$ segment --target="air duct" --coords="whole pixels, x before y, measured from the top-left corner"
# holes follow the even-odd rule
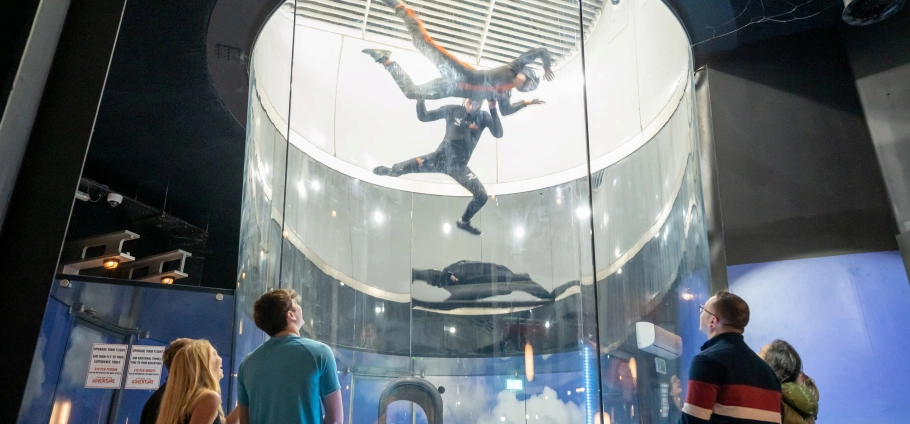
[[[842,16],[843,20],[849,24],[857,26],[863,26],[879,22],[893,15],[902,9],[907,0],[844,0],[845,6]]]

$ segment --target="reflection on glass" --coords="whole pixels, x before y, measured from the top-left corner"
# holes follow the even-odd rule
[[[304,334],[332,346],[345,381],[345,404],[352,423],[376,423],[379,395],[396,378],[407,376],[429,381],[441,393],[445,423],[592,423],[673,422],[685,378],[683,365],[694,355],[694,329],[687,328],[707,290],[707,248],[702,212],[687,41],[680,25],[663,3],[630,6],[567,2],[528,5],[496,2],[383,2],[362,9],[337,7],[331,14],[306,2],[279,9],[270,20],[294,18],[292,86],[272,80],[254,50],[241,255],[240,314],[249,329],[251,302],[268,288],[289,287],[300,293],[305,319]],[[666,359],[637,349],[635,325],[643,320],[684,338],[682,356]],[[389,422],[427,422],[425,411],[406,401],[389,405]],[[651,51],[636,50],[635,38],[659,37],[666,41]],[[547,101],[511,99],[514,90],[546,95]],[[264,336],[248,330],[239,345],[255,347]],[[290,111],[274,106],[275,98],[290,101]],[[578,53],[584,47],[590,67],[584,70]],[[377,70],[369,61],[378,62],[391,76]],[[281,97],[272,87],[284,84]],[[551,83],[539,84],[538,72]]]

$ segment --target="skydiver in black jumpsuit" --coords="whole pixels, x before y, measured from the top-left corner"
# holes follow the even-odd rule
[[[531,279],[528,273],[515,273],[505,266],[492,263],[462,260],[446,267],[442,271],[431,269],[422,270],[412,269],[412,281],[424,281],[433,286],[449,290],[452,295],[448,300],[477,300],[497,295],[508,294],[517,291],[528,293],[540,299],[554,299],[556,296]]]
[[[488,196],[481,182],[467,165],[484,129],[489,128],[492,135],[497,138],[501,138],[503,134],[501,122],[493,101],[489,101],[490,113],[480,110],[481,102],[465,99],[463,105],[447,105],[432,111],[427,112],[424,100],[417,100],[417,117],[423,123],[445,118],[446,128],[444,139],[434,152],[395,164],[391,168],[384,166],[377,167],[372,171],[377,175],[397,177],[408,173],[440,173],[448,175],[474,195],[467,207],[462,217],[456,224],[458,228],[475,235],[480,235],[481,231],[470,225],[470,220],[485,205]]]
[[[509,104],[512,88],[525,92],[535,90],[539,83],[539,77],[528,65],[540,59],[545,71],[544,78],[551,82],[556,76],[551,69],[551,57],[545,48],[531,49],[509,64],[488,70],[477,70],[468,64],[460,61],[433,40],[426,31],[423,24],[414,11],[407,7],[399,0],[383,0],[402,19],[412,37],[413,44],[422,54],[435,64],[442,77],[421,85],[415,85],[409,75],[395,62],[390,60],[391,51],[386,50],[364,49],[377,63],[381,63],[389,72],[408,99],[440,99],[450,97],[470,98],[476,100],[490,99],[497,100],[504,117],[518,110],[512,106],[542,103],[538,100],[523,103]]]

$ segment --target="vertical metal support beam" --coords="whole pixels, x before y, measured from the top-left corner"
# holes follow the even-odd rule
[[[6,106],[0,112],[0,190],[0,228],[4,220],[6,210],[14,188],[16,179],[25,151],[44,87],[52,62],[69,4],[69,0],[43,0],[38,4],[25,47],[20,60]]]
[[[0,423],[16,423],[28,380],[30,367],[36,347],[48,297],[63,244],[76,191],[92,134],[126,0],[83,0],[70,4],[36,117],[0,235],[0,269],[17,271],[15,281],[10,281],[0,299],[0,310],[7,311],[11,320],[0,328],[0,375],[4,376],[4,394],[0,399]]]
[[[124,365],[124,371],[121,375],[121,382],[120,387],[114,394],[108,416],[108,424],[116,424],[119,413],[122,403],[123,396],[126,389],[127,378],[129,374],[130,360],[132,353],[131,351],[133,346],[133,334],[126,335],[127,341],[127,350]],[[138,342],[138,333],[136,336]]]
[[[712,293],[719,290],[728,288],[727,264],[725,250],[722,209],[719,188],[716,159],[708,68],[705,67],[695,72],[695,84],[696,106],[698,122],[700,155],[699,162],[702,178],[702,187],[709,247],[711,278],[710,288]]]
[[[478,44],[478,48],[477,55],[475,60],[475,64],[479,65],[482,57],[491,21],[492,16],[495,6],[496,0],[490,0],[489,8],[485,20],[484,27],[481,38]]]
[[[367,0],[363,18],[363,23],[361,29],[361,39],[364,39],[366,34],[366,30],[368,25],[369,14],[371,10],[371,1],[373,0]]]

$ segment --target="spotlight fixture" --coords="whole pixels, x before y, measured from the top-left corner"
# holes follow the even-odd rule
[[[174,277],[168,276],[166,276],[161,278],[161,283],[164,284],[173,284],[175,280]]]
[[[104,268],[109,269],[116,269],[119,265],[119,260],[115,259],[108,259],[103,262],[103,264]]]

